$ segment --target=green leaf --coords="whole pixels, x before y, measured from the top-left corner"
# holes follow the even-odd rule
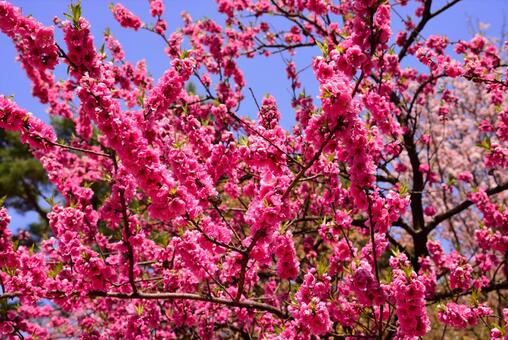
[[[136,305],[136,308],[135,306],[137,316],[141,316],[143,314],[144,310],[144,305],[143,305],[139,304],[141,305]]]
[[[487,136],[480,142],[482,143],[477,144],[477,146],[489,151],[491,150],[491,140],[489,136]]]
[[[160,245],[165,248],[168,246],[169,242],[169,238],[170,236],[168,232],[163,231],[155,234],[153,239],[156,244]]]
[[[105,43],[102,43],[102,44],[99,50],[100,55],[104,56],[105,54]]]
[[[86,252],[82,252],[81,255],[81,257],[83,260],[88,262],[90,260],[91,256],[90,254]]]
[[[64,13],[64,16],[70,20],[73,24],[75,28],[79,29],[81,28],[79,23],[82,13],[81,1],[79,0],[74,4],[72,3],[69,5],[70,13]]]
[[[249,144],[249,140],[247,136],[241,135],[239,141],[239,145],[244,146],[248,146]]]
[[[316,269],[319,276],[321,276],[328,272],[328,264],[326,259],[324,259],[319,262],[317,267]]]
[[[280,335],[284,330],[285,328],[282,326],[283,327],[276,325],[275,324],[274,329],[276,335]]]
[[[482,292],[478,289],[473,289],[471,294],[470,297],[469,303],[473,306],[477,306],[478,304],[478,300],[480,296],[480,292]]]
[[[325,88],[321,97],[324,99],[330,98],[332,97],[332,93],[327,89]]]
[[[12,267],[3,267],[2,270],[4,272],[8,275],[12,277],[13,276],[16,274],[16,268]]]
[[[408,266],[405,266],[401,269],[403,269],[405,274],[407,278],[411,278],[413,271],[412,267]]]
[[[187,103],[185,103],[181,106],[182,108],[183,114],[186,115],[189,113],[188,107]]]
[[[334,48],[341,54],[343,54],[345,52],[345,48],[339,45],[338,45]]]
[[[329,53],[328,48],[328,44],[327,42],[321,43],[323,42],[316,41],[316,43],[318,46],[324,57],[327,58]]]
[[[34,254],[36,245],[34,242],[30,247],[29,252],[30,256],[32,256]]]
[[[335,158],[335,153],[331,152],[333,153],[327,154],[325,153],[324,155],[326,159],[330,162],[334,162],[333,161]]]
[[[406,184],[401,182],[399,185],[399,194],[402,196],[404,196],[408,194],[409,192],[409,188]]]
[[[143,94],[139,94],[137,97],[137,103],[140,107],[144,107],[144,96]]]
[[[63,262],[57,262],[48,273],[48,277],[52,278],[56,278],[56,277],[62,270],[64,266]]]
[[[187,142],[186,138],[182,138],[184,139],[174,141],[173,143],[173,147],[176,149],[181,149],[186,143]]]
[[[16,239],[13,243],[13,250],[16,251],[17,251],[20,245],[20,243],[19,239]]]
[[[186,86],[186,90],[190,95],[194,95],[198,92],[197,91],[195,84],[191,82],[188,82]]]

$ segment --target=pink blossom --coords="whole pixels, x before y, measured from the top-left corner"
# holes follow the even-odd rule
[[[452,326],[456,328],[464,328],[476,325],[478,321],[478,317],[482,317],[490,315],[492,311],[484,306],[480,306],[472,308],[466,305],[453,303],[448,303],[447,305],[442,307],[442,309],[438,313],[438,317],[441,322],[448,325]]]
[[[394,270],[394,280],[392,284],[392,288],[394,292],[397,314],[399,322],[398,334],[404,336],[424,336],[430,329],[430,324],[425,305],[425,286],[417,275],[411,271],[406,256],[401,254],[398,259],[394,258],[390,259],[390,264]]]
[[[164,4],[162,0],[149,0],[150,10],[150,12],[151,16],[155,17],[159,17],[163,15],[164,9]]]
[[[115,18],[122,27],[131,28],[137,31],[143,24],[141,20],[129,10],[121,4],[119,3],[112,7],[112,12]]]
[[[296,253],[291,232],[286,233],[288,234],[277,236],[275,240],[275,253],[278,258],[277,263],[277,273],[281,278],[286,279],[293,279],[297,277],[299,270],[299,263],[296,257]]]

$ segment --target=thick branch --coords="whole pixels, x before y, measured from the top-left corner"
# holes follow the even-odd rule
[[[427,299],[428,301],[433,302],[437,302],[443,299],[454,297],[458,297],[471,294],[473,293],[473,290],[469,290],[465,292],[461,292],[453,291],[440,293],[436,294],[431,298]],[[508,289],[508,281],[502,281],[504,282],[493,283],[481,289],[482,294],[483,293],[487,293],[493,291]]]
[[[121,188],[119,190],[120,201],[122,209],[122,215],[124,227],[124,232],[125,236],[124,243],[127,249],[128,262],[129,266],[128,272],[129,280],[130,285],[133,291],[133,293],[137,293],[137,287],[135,281],[134,269],[135,261],[134,254],[134,250],[130,242],[131,233],[130,228],[129,218],[127,213],[128,209],[125,199],[124,190],[125,189]],[[118,171],[118,165],[114,154],[112,158],[114,164],[115,174],[116,175]]]
[[[453,208],[445,212],[434,217],[432,221],[427,224],[425,229],[430,231],[436,227],[442,222],[460,213],[470,207],[474,203],[470,200],[466,200],[461,203]],[[508,182],[502,184],[488,190],[486,192],[487,195],[490,196],[500,193],[508,189]]]
[[[249,255],[259,239],[263,236],[264,236],[264,232],[260,230],[258,230],[255,235],[254,235],[250,244],[247,249],[243,254],[241,264],[240,276],[239,281],[237,293],[235,299],[236,302],[240,301],[242,295],[244,291],[245,279],[246,272],[249,259]]]
[[[406,55],[409,48],[414,42],[427,23],[431,18],[431,10],[432,0],[426,0],[425,3],[422,18],[418,24],[411,33],[398,55],[399,62],[406,56]]]
[[[95,291],[90,291],[88,296],[92,298],[97,297],[101,297],[123,299],[141,299],[164,300],[190,300],[207,302],[229,306],[265,311],[284,319],[289,317],[282,311],[271,305],[249,300],[235,301],[222,298],[189,293],[147,293],[139,292],[130,294],[113,292]],[[0,299],[7,299],[19,297],[22,293],[20,292],[13,292],[0,294]],[[54,291],[48,293],[48,299],[54,298],[49,295],[55,294],[59,297],[65,293],[62,292]],[[71,295],[80,295],[76,292]]]
[[[326,139],[321,145],[319,149],[314,155],[310,161],[305,165],[295,177],[286,190],[283,194],[282,196],[282,200],[283,200],[288,197],[288,196],[301,178],[304,176],[306,171],[318,160],[322,153],[325,147],[335,134],[335,128],[334,130],[330,132]]]
[[[198,223],[197,223],[188,216],[187,217],[188,221],[205,237],[205,239],[214,244],[220,247],[227,249],[243,254],[244,252],[243,250],[219,241],[211,237],[207,234],[200,228]]]
[[[0,299],[9,299],[16,298],[20,295],[22,294],[18,292],[13,292],[11,293],[2,293],[4,294],[0,295]]]
[[[176,299],[201,301],[225,305],[235,307],[260,310],[269,312],[281,318],[287,318],[287,315],[275,307],[274,306],[249,300],[237,301],[214,297],[188,293],[142,293],[142,292],[131,294],[109,292],[97,291],[90,291],[90,297],[105,297],[123,299],[150,299],[173,300],[178,300]]]
[[[399,61],[401,61],[406,55],[409,48],[420,34],[428,22],[434,17],[440,14],[450,8],[462,0],[454,0],[448,3],[438,10],[433,13],[431,11],[432,0],[426,0],[425,3],[422,18],[418,24],[415,28],[411,33],[398,55]]]

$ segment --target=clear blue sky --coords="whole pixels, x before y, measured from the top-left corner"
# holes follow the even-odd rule
[[[113,19],[108,7],[110,1],[94,0],[82,0],[83,15],[92,25],[92,30],[98,46],[102,45],[102,35],[107,26],[112,33],[123,45],[127,59],[134,63],[140,59],[146,59],[151,74],[157,79],[167,67],[170,62],[163,52],[164,44],[162,40],[150,32],[142,31],[137,32],[121,28]],[[506,20],[506,32],[508,28],[508,0],[464,0],[459,4],[433,20],[422,35],[444,34],[449,36],[451,40],[466,39],[471,37],[470,22],[475,25],[479,22],[491,24],[486,35],[500,37]],[[242,60],[240,64],[244,72],[248,87],[252,87],[258,99],[267,93],[274,95],[278,102],[283,117],[282,121],[283,127],[290,128],[293,122],[293,114],[290,107],[289,83],[287,82],[283,63],[280,56],[274,56],[270,58],[258,58],[254,60]],[[14,95],[17,103],[39,117],[46,119],[45,107],[31,97],[31,86],[19,64],[15,60],[15,50],[9,39],[0,33],[0,65],[2,65],[0,76],[0,94]],[[168,23],[170,33],[181,25],[180,13],[187,10],[194,19],[208,17],[221,21],[225,18],[216,12],[214,0],[165,0],[166,9],[165,18]],[[10,2],[22,8],[25,15],[32,15],[46,25],[51,25],[55,16],[63,18],[62,13],[67,12],[68,0],[11,0]],[[146,22],[152,22],[149,13],[148,0],[124,0],[120,1]],[[12,228],[17,229],[36,219],[35,214],[21,216],[10,210],[13,219]],[[241,113],[245,115],[256,116],[255,104],[246,92],[246,99],[242,105]],[[302,82],[308,93],[316,94],[315,82],[310,71],[303,74]],[[299,68],[307,66],[314,51],[308,49],[296,60]],[[401,27],[400,20],[393,15],[393,31]],[[438,8],[447,2],[442,0],[435,0],[432,8]],[[57,39],[61,42],[61,32],[57,29]],[[401,12],[403,16],[407,13]]]

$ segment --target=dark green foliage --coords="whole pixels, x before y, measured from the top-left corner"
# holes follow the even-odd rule
[[[28,226],[34,240],[38,240],[48,233],[47,211],[43,208],[44,204],[42,198],[44,194],[51,191],[52,187],[42,166],[32,155],[27,146],[21,143],[17,133],[7,132],[0,129],[0,197],[6,197],[5,205],[10,208],[13,208],[20,213],[25,213],[31,211],[36,212],[39,216],[39,221]],[[17,228],[25,228],[25,226],[14,226]]]
[[[9,208],[15,209],[18,213],[23,214],[29,212],[36,212],[38,215],[38,221],[34,222],[27,226],[13,226],[14,229],[23,229],[28,230],[33,241],[37,242],[51,235],[47,217],[48,209],[44,199],[56,195],[54,187],[49,181],[45,171],[39,161],[33,157],[28,146],[21,142],[18,133],[8,132],[0,129],[0,197],[5,197],[5,205]],[[59,139],[65,142],[69,142],[73,138],[74,125],[72,121],[59,118],[52,118],[52,124]]]

